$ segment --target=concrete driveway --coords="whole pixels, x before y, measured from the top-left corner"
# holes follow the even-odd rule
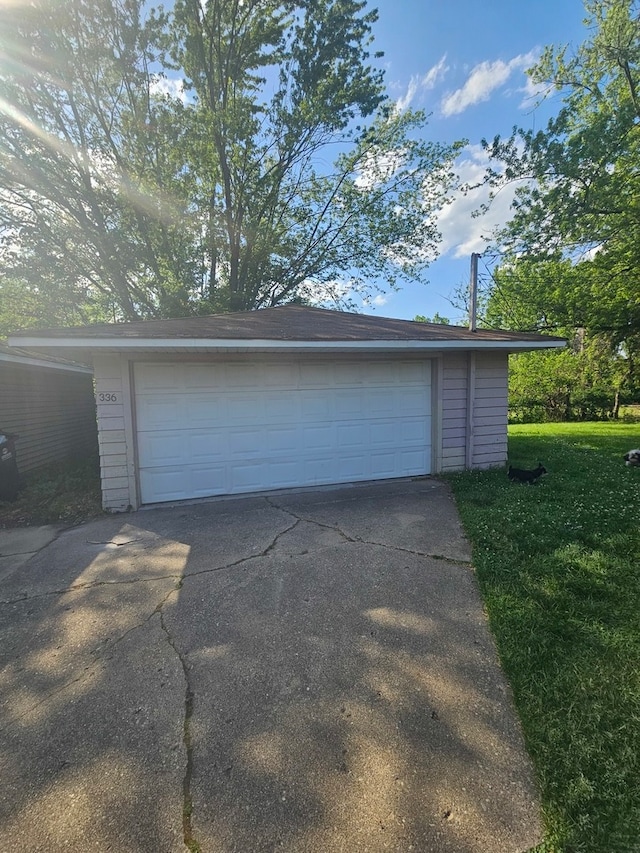
[[[0,845],[4,850],[157,853],[191,850],[206,853],[319,853],[397,851],[471,853],[526,850],[540,841],[539,805],[530,767],[481,604],[467,544],[445,483],[427,480],[200,503],[106,518],[63,532],[23,564],[0,579]]]

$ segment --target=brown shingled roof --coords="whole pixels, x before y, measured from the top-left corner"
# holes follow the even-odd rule
[[[473,342],[558,341],[562,339],[534,334],[497,330],[479,329],[473,332],[463,327],[449,326],[343,312],[296,305],[286,306],[243,312],[173,319],[153,320],[48,329],[32,329],[14,334],[10,337],[16,341],[22,336],[43,339],[77,338],[150,340],[157,339],[249,340],[336,342],[343,341],[463,341]]]

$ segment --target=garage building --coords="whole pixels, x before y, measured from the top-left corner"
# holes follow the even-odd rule
[[[291,305],[241,313],[22,332],[11,337],[9,343],[92,363],[94,368],[104,507],[115,512],[146,505],[214,496],[428,475],[453,470],[502,466],[507,458],[508,353],[563,346],[564,339],[498,330],[475,330]]]

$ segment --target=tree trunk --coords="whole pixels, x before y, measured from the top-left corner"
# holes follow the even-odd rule
[[[619,389],[616,389],[615,393],[613,409],[612,410],[612,418],[616,420],[619,418],[620,400],[620,394]]]

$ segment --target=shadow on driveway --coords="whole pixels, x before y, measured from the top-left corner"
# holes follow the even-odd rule
[[[151,510],[99,520],[65,532],[0,584],[0,770],[4,788],[0,803],[0,834],[7,849],[140,852],[200,850],[204,853],[327,853],[388,850],[469,853],[527,850],[540,840],[537,795],[508,692],[483,613],[467,546],[448,489],[441,481],[427,480],[238,499]]]

